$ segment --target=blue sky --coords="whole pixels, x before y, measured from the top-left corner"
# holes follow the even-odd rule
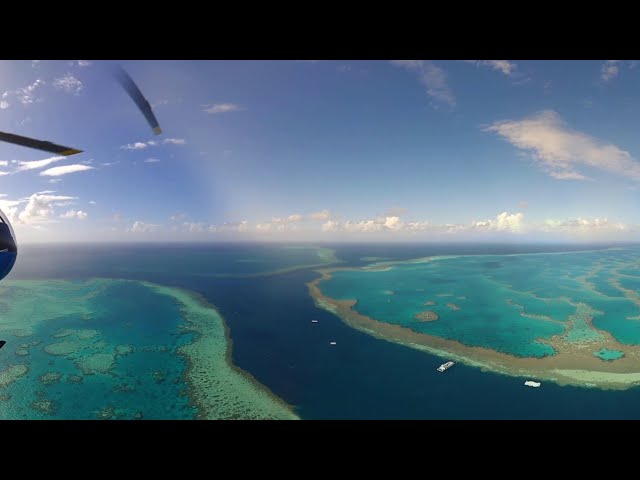
[[[637,206],[640,182],[640,97],[637,87],[640,76],[640,62],[623,61],[121,61],[152,104],[164,133],[155,137],[143,117],[109,73],[108,62],[88,60],[50,61],[0,61],[0,130],[52,141],[85,151],[62,159],[31,149],[0,143],[0,206],[10,219],[20,243],[59,240],[367,240],[463,241],[468,240],[636,240],[640,220]]]

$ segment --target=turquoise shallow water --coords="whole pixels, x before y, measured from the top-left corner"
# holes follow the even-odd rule
[[[6,281],[1,285],[4,314],[0,322],[3,337],[7,342],[0,356],[0,372],[14,365],[27,365],[28,373],[0,389],[0,419],[41,418],[88,419],[95,418],[194,418],[195,411],[184,394],[186,386],[182,378],[186,365],[175,349],[190,339],[190,334],[183,334],[179,329],[181,318],[176,304],[168,297],[156,294],[138,282],[111,280],[98,280],[83,282],[34,282]],[[26,321],[32,304],[41,305],[48,301],[49,307],[32,316],[33,322]],[[7,322],[17,319],[29,329],[7,329]]]
[[[580,302],[590,307],[594,325],[610,333],[621,343],[640,344],[640,321],[629,318],[640,314],[639,306],[614,283],[618,280],[622,287],[636,292],[640,290],[640,277],[620,276],[619,271],[625,267],[627,276],[636,271],[628,266],[640,261],[640,249],[628,248],[585,252],[512,255],[487,255],[434,259],[428,262],[390,264],[388,270],[345,270],[332,272],[332,278],[319,284],[321,289],[330,298],[357,300],[356,311],[378,320],[407,327],[418,332],[460,341],[467,345],[484,347],[518,356],[539,357],[555,354],[552,347],[537,340],[567,333],[565,341],[580,343],[601,339],[601,334],[590,328],[583,319],[576,318],[569,330],[567,324]],[[419,322],[413,316],[426,309],[438,313],[439,321]]]
[[[624,356],[624,352],[603,348],[602,349],[594,353],[594,355],[606,361],[613,361],[621,358]]]

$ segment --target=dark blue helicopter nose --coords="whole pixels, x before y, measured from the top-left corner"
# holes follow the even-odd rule
[[[17,246],[14,233],[8,219],[0,209],[0,281],[9,274],[15,263],[17,256]]]

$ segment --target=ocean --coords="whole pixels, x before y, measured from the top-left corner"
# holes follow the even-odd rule
[[[9,343],[0,351],[0,368],[27,364],[27,374],[15,367],[3,376],[11,383],[0,387],[0,415],[11,418],[197,418],[198,407],[184,378],[187,365],[177,349],[193,340],[193,333],[182,329],[184,321],[175,303],[152,296],[138,281],[193,291],[216,308],[227,324],[232,346],[230,361],[291,408],[301,419],[569,419],[640,418],[640,389],[609,390],[544,383],[537,389],[523,387],[521,378],[483,371],[460,363],[442,375],[435,370],[444,358],[373,337],[350,327],[333,314],[316,306],[306,284],[318,278],[320,266],[361,266],[376,262],[395,261],[438,255],[535,253],[600,248],[604,246],[508,245],[324,245],[319,249],[311,246],[237,245],[153,245],[72,245],[26,246],[20,249],[15,269],[0,285],[8,291],[1,308],[12,309],[11,296],[19,297],[23,311],[57,305],[25,340],[13,335],[21,329],[14,325],[0,332]],[[74,336],[84,335],[79,330],[98,330],[85,351],[69,353],[70,357],[48,354],[42,347]],[[19,288],[42,292],[31,307]],[[26,344],[30,354],[18,356],[14,353]],[[86,367],[89,356],[98,363]],[[87,303],[85,297],[99,290]],[[63,299],[76,298],[75,304]]]

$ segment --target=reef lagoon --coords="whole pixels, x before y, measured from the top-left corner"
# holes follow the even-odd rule
[[[605,388],[627,388],[640,383],[640,294],[640,251],[636,248],[613,248],[593,251],[528,254],[437,256],[397,262],[377,262],[364,267],[324,269],[321,277],[310,284],[310,291],[319,306],[337,314],[349,325],[376,336],[452,358],[461,362],[502,373],[571,384]]]
[[[293,409],[247,373],[233,365],[228,327],[213,305],[197,293],[146,281],[115,278],[49,279],[10,279],[0,283],[0,335],[7,343],[0,353],[0,419],[54,418],[67,419],[297,419]],[[249,258],[257,266],[258,272],[240,268],[239,276],[287,271],[299,261],[313,266],[324,258],[326,249],[287,248],[279,258],[273,255],[273,249],[243,252],[242,258],[231,258],[241,264]],[[150,257],[143,256],[140,263],[116,263],[145,271]],[[197,253],[190,261],[200,265]],[[275,270],[265,270],[265,264]]]

